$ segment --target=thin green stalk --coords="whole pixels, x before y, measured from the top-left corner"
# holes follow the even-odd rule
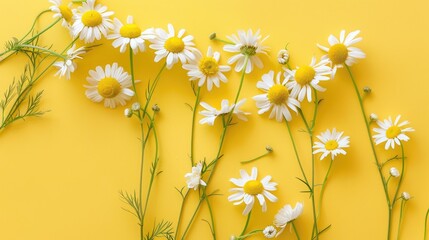
[[[263,230],[257,229],[258,230],[254,230],[245,235],[240,236],[236,239],[243,240],[259,232],[263,232]]]
[[[216,239],[215,224],[214,217],[211,205],[209,201],[209,197],[205,198],[209,211],[211,223],[212,224],[211,226],[211,230],[213,238],[213,240],[217,240]],[[204,191],[206,191],[205,188]]]
[[[292,223],[292,227],[298,240],[300,240],[300,237],[295,225],[293,221],[292,221],[291,225]]]
[[[149,105],[151,99],[158,83],[160,79],[161,74],[165,69],[167,64],[165,62],[160,70],[157,75],[154,81],[151,86],[150,85],[147,91],[146,102],[144,107],[143,108],[143,117],[141,118],[144,118],[147,112],[147,109]]]
[[[184,240],[186,235],[189,230],[196,215],[197,214],[200,207],[203,201],[200,198],[200,200],[195,211],[194,212],[189,223],[186,228],[182,236],[181,240]],[[204,199],[207,196],[203,196]]]
[[[401,174],[400,174],[398,183],[392,202],[392,208],[394,207],[395,203],[396,203],[400,188],[402,184],[403,179],[405,171],[405,157],[404,148],[402,142],[400,142],[401,150],[401,155],[402,153],[401,160],[401,165],[402,163],[401,170]]]
[[[225,40],[217,38],[216,36],[215,38],[211,39],[214,40],[219,41],[226,44],[230,45],[234,45],[234,43],[230,41]]]
[[[52,51],[52,50],[37,46],[26,44],[21,44],[17,46],[25,48],[30,48],[40,50],[48,53],[58,58],[67,59],[66,56],[64,56],[55,52],[56,51]]]
[[[404,207],[406,203],[406,200],[402,199],[401,204],[400,211],[400,215],[398,223],[397,237],[396,240],[399,240],[400,238],[400,231],[403,217],[403,213]]]
[[[331,160],[326,174],[323,182],[321,187],[319,199],[319,205],[318,214],[318,218],[320,217],[320,213],[322,208],[322,201],[326,185],[331,169],[331,168],[333,164],[333,160]]]
[[[425,223],[424,230],[424,240],[428,239],[427,238],[427,227],[429,212],[429,208],[426,213],[425,220],[424,225]]]
[[[44,14],[48,12],[51,12],[51,10],[45,10],[43,11],[37,15],[33,22],[33,23],[30,29],[18,42],[22,42],[28,35],[32,33],[35,26],[40,17]]]
[[[29,39],[24,42],[25,43],[27,44],[33,41],[41,35],[47,31],[63,19],[61,18],[59,18],[57,19],[47,27],[43,30],[40,32],[39,32],[33,36]],[[22,38],[21,42],[23,40]]]
[[[266,156],[270,154],[271,152],[272,151],[267,151],[267,152],[255,158],[248,160],[239,162],[242,164],[246,164],[252,162],[253,162]]]
[[[134,65],[134,53],[132,48],[130,44],[129,51],[130,65],[131,77],[133,89],[137,100],[138,103],[139,101],[138,93],[137,91],[135,83]]]
[[[288,131],[293,147],[298,163],[303,176],[306,183],[308,183],[308,179],[307,178],[301,162],[300,159],[296,146],[296,144],[292,134],[291,129],[287,120],[285,121]]]
[[[190,154],[191,166],[194,166],[194,147],[195,131],[196,113],[197,112],[196,110],[200,101],[200,95],[201,87],[198,87],[196,94],[196,97],[194,105],[192,111],[192,118],[191,135],[191,139]]]
[[[183,195],[181,207],[179,213],[176,229],[175,234],[175,239],[177,239],[179,231],[179,227],[181,223],[183,212],[185,204],[189,191],[189,188],[184,195]]]
[[[251,210],[248,214],[246,222],[244,227],[240,235],[240,236],[244,235],[246,231],[249,224],[252,211]]]
[[[315,106],[313,115],[313,119],[311,123],[311,129],[313,130],[315,126],[316,122],[317,115],[318,111],[319,101],[318,97],[317,90],[312,87],[313,93],[314,93],[315,101],[314,99]]]

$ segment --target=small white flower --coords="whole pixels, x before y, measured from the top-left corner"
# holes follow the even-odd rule
[[[184,36],[185,29],[180,29],[176,36],[175,30],[172,24],[168,24],[168,32],[163,29],[159,28],[154,29],[153,32],[156,36],[152,39],[148,39],[153,43],[149,46],[156,51],[155,53],[156,55],[154,61],[158,63],[161,59],[166,58],[167,69],[170,69],[180,60],[182,64],[186,64],[190,60],[196,60],[196,55],[200,54],[198,50],[194,48],[195,44],[192,42],[194,37],[190,35]]]
[[[397,146],[401,145],[401,141],[408,141],[410,138],[404,133],[414,131],[412,127],[402,128],[410,122],[404,121],[400,123],[399,122],[401,116],[399,114],[393,122],[391,117],[382,121],[378,119],[377,123],[380,128],[374,128],[373,131],[379,134],[377,134],[372,137],[375,139],[376,146],[377,145],[386,141],[385,148],[387,151],[390,146],[393,150],[396,142]]]
[[[400,176],[400,174],[397,168],[393,167],[391,168],[390,169],[390,174],[391,176],[396,178]]]
[[[300,102],[291,96],[286,86],[287,82],[287,78],[280,82],[281,73],[279,72],[276,78],[276,83],[274,80],[274,71],[270,71],[270,72],[262,76],[262,80],[257,82],[257,87],[266,93],[252,97],[256,102],[256,104],[259,109],[258,114],[262,114],[272,109],[269,117],[270,119],[275,117],[278,122],[281,122],[284,118],[288,121],[292,121],[292,117],[289,108],[297,113],[300,106]]]
[[[317,44],[318,47],[328,53],[321,58],[324,59],[329,59],[333,66],[332,73],[332,77],[335,75],[337,68],[342,68],[344,64],[350,66],[357,62],[358,59],[362,59],[366,57],[365,53],[364,53],[358,48],[351,46],[361,41],[362,39],[361,37],[355,38],[361,32],[358,30],[354,31],[345,36],[345,30],[340,31],[340,38],[338,39],[332,35],[329,36],[328,40],[330,47],[325,47],[321,45]]]
[[[269,37],[267,36],[261,40],[260,30],[257,30],[254,34],[250,28],[247,32],[243,30],[239,30],[237,35],[228,36],[226,37],[234,43],[225,45],[223,49],[227,52],[238,53],[228,59],[228,64],[232,65],[236,62],[235,71],[239,72],[243,69],[246,63],[245,61],[248,57],[248,62],[244,73],[250,73],[253,69],[255,64],[259,68],[263,68],[263,64],[258,55],[259,54],[267,54],[268,47],[260,45]]]
[[[220,85],[220,81],[226,83],[227,79],[223,73],[231,70],[230,66],[226,65],[219,65],[220,53],[218,52],[213,52],[210,46],[207,51],[206,57],[202,57],[200,54],[196,55],[196,60],[191,60],[189,64],[184,64],[183,67],[184,69],[188,70],[188,75],[191,81],[198,80],[198,86],[201,87],[207,81],[207,89],[211,92],[213,84],[217,87],[221,86]]]
[[[75,44],[73,44],[73,45],[67,52],[67,56],[65,60],[63,61],[58,61],[53,64],[53,66],[57,68],[59,70],[55,73],[55,77],[59,75],[61,77],[65,76],[66,79],[69,80],[71,76],[71,72],[72,73],[76,70],[77,66],[77,65],[74,61],[74,59],[83,59],[80,55],[85,53],[85,47],[81,47],[77,49]]]
[[[407,192],[403,192],[402,194],[402,198],[405,200],[409,200],[411,197],[409,193]]]
[[[287,63],[289,60],[289,51],[286,49],[281,49],[278,53],[277,58],[278,62],[283,65],[287,64]]]
[[[312,147],[315,149],[312,154],[323,153],[320,158],[320,160],[322,160],[331,153],[331,158],[333,161],[336,156],[336,155],[341,154],[346,155],[346,151],[343,148],[349,147],[349,137],[347,136],[342,137],[344,132],[337,132],[335,128],[331,132],[329,129],[317,136],[317,138],[322,142],[315,142],[314,146]]]
[[[270,239],[275,237],[277,232],[277,231],[274,226],[270,226],[272,225],[268,226],[263,230],[263,233],[265,237],[266,238]]]
[[[74,22],[72,26],[73,30],[73,36],[77,36],[86,43],[91,43],[96,40],[100,40],[102,35],[107,37],[108,32],[114,27],[110,18],[114,13],[113,11],[107,11],[107,7],[100,4],[95,5],[95,0],[87,0],[86,2],[82,2],[82,6],[78,7],[77,9],[73,9],[73,14]]]
[[[71,23],[73,19],[73,14],[71,9],[72,5],[71,1],[68,5],[62,3],[62,0],[50,0],[48,1],[54,5],[48,8],[53,12],[54,12],[53,18],[62,18],[62,26],[70,30],[71,26]]]
[[[371,113],[370,116],[370,120],[373,121],[377,121],[378,119],[378,115],[374,113]]]
[[[251,114],[240,110],[240,106],[245,103],[245,99],[240,100],[236,105],[234,109],[234,104],[233,103],[230,107],[229,102],[227,99],[223,99],[221,103],[221,108],[222,109],[218,110],[217,109],[204,102],[201,102],[200,105],[206,109],[201,111],[200,110],[200,114],[204,116],[206,116],[199,121],[200,124],[208,124],[212,126],[214,125],[214,122],[218,116],[226,115],[226,114],[231,112],[232,108],[233,110],[233,114],[235,114],[240,120],[247,121],[246,115]]]
[[[191,189],[197,190],[199,185],[206,186],[206,183],[201,179],[202,163],[200,162],[194,167],[192,167],[191,173],[189,173],[185,174],[186,182],[189,189],[193,188]]]
[[[276,189],[277,183],[271,182],[270,181],[272,177],[268,175],[269,176],[264,177],[261,181],[257,180],[257,168],[253,166],[252,171],[250,177],[245,170],[240,170],[241,178],[231,178],[230,181],[239,187],[230,189],[231,192],[236,192],[231,195],[227,198],[230,202],[234,202],[234,205],[238,205],[242,203],[247,204],[243,212],[243,215],[247,215],[252,209],[255,202],[255,196],[262,207],[262,211],[266,213],[267,207],[265,198],[272,202],[276,202],[278,199],[269,191],[275,191]]]
[[[277,227],[282,229],[276,234],[276,237],[282,233],[288,223],[294,220],[300,216],[302,214],[303,210],[303,204],[299,202],[297,202],[294,209],[293,207],[292,209],[291,205],[287,204],[281,209],[279,211],[275,216],[275,218],[273,224]]]

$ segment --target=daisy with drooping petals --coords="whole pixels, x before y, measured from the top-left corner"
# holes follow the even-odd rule
[[[72,26],[73,30],[73,35],[78,37],[86,43],[91,43],[96,40],[100,40],[102,35],[107,37],[108,32],[114,27],[110,18],[114,13],[113,11],[107,11],[107,7],[100,4],[95,5],[95,0],[87,0],[86,2],[82,2],[82,6],[78,7],[77,9],[73,9],[74,17],[74,22]]]
[[[86,89],[86,96],[91,100],[95,102],[100,102],[104,100],[104,107],[115,108],[119,104],[123,106],[125,105],[127,100],[131,99],[132,96],[134,96],[134,91],[130,89],[132,85],[131,77],[128,73],[124,71],[122,67],[119,67],[117,63],[113,63],[112,65],[107,64],[104,70],[101,66],[97,66],[95,70],[90,70],[87,79],[90,85],[85,85]]]
[[[282,82],[280,81],[281,73],[279,72],[276,78],[276,82],[274,82],[274,71],[270,71],[270,72],[262,76],[262,81],[257,81],[257,87],[267,93],[263,94],[252,97],[256,102],[256,104],[259,109],[258,114],[262,114],[272,109],[269,117],[270,119],[275,117],[278,122],[282,122],[283,116],[287,121],[291,121],[292,117],[288,108],[292,109],[293,111],[297,112],[300,106],[300,102],[291,96],[290,96],[288,88],[286,86],[288,79],[284,79]]]
[[[70,78],[70,74],[76,70],[77,66],[77,65],[73,60],[77,58],[78,59],[83,59],[80,55],[85,53],[85,47],[81,47],[77,49],[75,44],[73,44],[73,45],[67,52],[67,58],[63,61],[58,61],[53,64],[54,67],[58,68],[58,70],[55,74],[55,76],[59,75],[61,77],[65,76],[65,77],[68,81]]]
[[[279,211],[275,216],[275,217],[273,224],[277,227],[282,229],[276,234],[276,237],[282,233],[288,223],[293,221],[299,217],[302,214],[303,210],[303,204],[299,202],[297,202],[294,209],[293,207],[292,209],[291,205],[287,204],[281,209]]]
[[[175,63],[176,63],[180,60],[182,64],[186,64],[190,60],[196,60],[196,55],[200,54],[198,50],[194,48],[195,44],[191,41],[195,38],[191,35],[184,36],[185,30],[183,29],[179,30],[176,37],[175,29],[172,24],[168,24],[168,33],[163,29],[159,28],[152,30],[155,34],[155,38],[151,39],[152,45],[151,43],[150,48],[156,50],[155,62],[159,62],[161,59],[166,58],[166,64],[168,69],[171,69]]]
[[[70,30],[71,26],[71,23],[73,19],[73,14],[71,9],[72,5],[71,1],[68,5],[62,3],[62,0],[50,0],[48,1],[54,5],[48,8],[54,13],[53,17],[56,18],[62,18],[62,26],[65,27]]]
[[[245,115],[249,115],[250,113],[245,112],[241,110],[240,109],[241,105],[245,104],[246,99],[243,99],[239,101],[236,105],[232,104],[230,107],[229,102],[227,99],[223,99],[221,103],[221,108],[222,109],[218,110],[217,109],[204,102],[201,102],[200,105],[206,109],[200,112],[201,115],[206,116],[200,120],[199,123],[202,124],[207,124],[213,126],[216,119],[219,116],[225,115],[229,113],[233,110],[233,114],[235,114],[240,120],[247,121],[247,119]]]
[[[336,72],[337,68],[341,68],[345,64],[348,66],[350,66],[357,62],[358,59],[362,59],[366,57],[365,53],[364,53],[358,48],[351,46],[361,41],[362,39],[361,37],[355,38],[361,32],[358,30],[354,31],[345,36],[345,30],[340,31],[340,38],[338,39],[332,35],[329,36],[328,41],[331,47],[325,47],[321,45],[317,44],[318,47],[328,53],[321,58],[324,59],[329,59],[333,66],[332,72],[332,76],[334,76]]]
[[[315,149],[312,154],[323,153],[320,158],[320,160],[322,160],[331,153],[331,158],[333,161],[336,156],[336,155],[341,154],[346,155],[346,151],[343,148],[349,147],[349,139],[351,139],[347,136],[343,136],[343,132],[337,132],[335,128],[331,132],[328,128],[325,132],[323,132],[319,135],[316,137],[322,142],[315,142],[314,146],[312,147]]]
[[[124,25],[119,19],[115,18],[113,22],[114,26],[113,33],[107,36],[108,39],[115,39],[112,44],[114,48],[120,47],[120,53],[124,53],[129,44],[134,53],[141,52],[145,51],[145,39],[150,39],[154,37],[152,34],[147,34],[141,31],[140,27],[134,23],[132,16],[127,16],[127,23]]]
[[[257,54],[267,54],[268,47],[260,45],[270,36],[265,37],[261,40],[260,30],[257,30],[254,35],[250,28],[247,32],[243,30],[238,31],[238,35],[227,36],[228,39],[232,41],[233,44],[228,44],[223,47],[224,51],[235,53],[239,53],[228,59],[228,64],[233,65],[236,61],[235,71],[239,72],[246,66],[245,73],[250,73],[253,69],[255,64],[259,68],[263,68],[263,64]],[[246,59],[248,59],[247,66],[246,63]]]
[[[269,176],[264,177],[261,181],[257,180],[257,168],[253,166],[252,171],[250,177],[245,170],[240,170],[241,178],[231,178],[230,181],[235,184],[239,188],[233,188],[229,191],[236,192],[228,197],[229,202],[234,202],[234,205],[238,205],[244,202],[246,206],[243,212],[243,215],[247,215],[252,209],[255,202],[255,196],[262,207],[262,211],[264,212],[267,210],[267,206],[265,198],[272,202],[276,202],[278,199],[269,191],[275,191],[276,189],[277,183],[271,182],[270,181],[272,177],[268,175]]]
[[[186,182],[189,189],[192,189],[197,190],[199,186],[199,185],[206,186],[206,183],[201,179],[201,175],[202,167],[203,167],[201,162],[200,162],[194,167],[192,167],[192,169],[191,173],[189,173],[185,174]]]
[[[288,89],[291,89],[291,96],[297,99],[302,102],[306,95],[308,102],[312,102],[312,87],[318,91],[325,91],[326,89],[318,85],[320,81],[326,81],[330,79],[327,75],[331,75],[331,68],[326,65],[330,63],[328,59],[322,60],[318,63],[316,63],[316,59],[317,58],[313,57],[310,65],[301,66],[294,70],[290,70],[285,67],[285,77],[288,82],[286,85]],[[291,81],[288,80],[291,79]]]
[[[375,140],[376,145],[386,142],[385,149],[388,150],[390,146],[393,150],[396,142],[397,146],[401,145],[401,141],[408,141],[410,138],[404,133],[414,131],[414,129],[410,127],[402,128],[406,125],[410,123],[408,121],[404,121],[400,123],[399,122],[401,115],[398,115],[393,123],[391,117],[382,121],[378,120],[377,123],[380,128],[374,128],[373,131],[379,134],[372,136]]]
[[[188,70],[188,76],[191,77],[190,80],[198,80],[198,86],[201,87],[207,81],[207,89],[211,92],[213,84],[217,87],[221,86],[220,85],[220,81],[226,83],[227,79],[223,73],[231,70],[230,66],[224,65],[219,65],[220,53],[218,52],[213,52],[210,46],[207,51],[206,57],[202,57],[199,55],[197,55],[195,60],[191,60],[189,64],[184,64],[183,67],[184,69]]]

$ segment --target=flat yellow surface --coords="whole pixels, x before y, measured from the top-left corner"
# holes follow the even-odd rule
[[[215,31],[222,39],[240,29],[261,29],[262,36],[271,35],[265,44],[271,47],[270,55],[262,58],[265,68],[247,75],[241,96],[248,99],[243,109],[252,113],[248,122],[240,122],[229,130],[222,157],[208,191],[218,190],[221,195],[212,198],[218,239],[224,240],[241,232],[247,218],[241,215],[244,205],[234,206],[226,200],[232,185],[228,178],[238,178],[240,169],[250,170],[253,166],[259,167],[259,176],[271,175],[279,185],[275,194],[280,199],[276,204],[269,203],[267,212],[263,214],[256,204],[248,230],[263,228],[271,223],[276,212],[286,203],[304,202],[304,214],[295,222],[302,239],[310,239],[312,220],[311,205],[304,185],[294,178],[300,174],[285,125],[258,115],[252,96],[259,94],[256,83],[265,72],[282,70],[276,60],[276,52],[289,43],[292,66],[308,64],[313,56],[323,55],[315,43],[326,45],[329,34],[339,35],[340,30],[360,30],[364,40],[357,45],[368,57],[352,67],[359,86],[370,86],[374,93],[364,101],[367,112],[376,112],[381,119],[401,114],[416,130],[405,145],[407,168],[401,191],[408,191],[413,197],[406,205],[401,237],[406,240],[423,239],[424,214],[429,206],[428,182],[429,156],[427,143],[428,127],[429,80],[427,75],[429,50],[429,2],[421,0],[403,1],[344,0],[308,1],[275,0],[267,1],[199,1],[193,0],[125,1],[103,0],[123,23],[128,15],[132,15],[141,28],[156,27],[166,28],[170,22],[178,29],[183,28],[194,37],[198,48],[204,53],[210,44],[222,54],[223,64],[231,54],[222,51],[222,44],[210,42],[207,36]],[[69,82],[55,77],[53,69],[38,83],[37,89],[44,90],[42,108],[51,111],[42,117],[16,122],[0,134],[0,240],[98,240],[139,239],[138,226],[134,217],[120,208],[126,205],[120,200],[119,191],[134,191],[138,186],[140,147],[137,120],[123,117],[124,107],[110,110],[85,98],[83,85],[90,69],[117,61],[129,72],[128,54],[122,54],[111,46],[111,41],[103,40],[101,46],[86,54]],[[320,239],[335,240],[386,239],[387,210],[384,196],[355,94],[346,71],[341,69],[334,80],[327,83],[315,133],[336,127],[352,139],[347,155],[335,160],[325,195],[320,226],[333,225]],[[181,199],[176,190],[185,186],[184,174],[191,170],[189,162],[191,114],[187,103],[192,104],[194,99],[186,73],[177,64],[173,69],[164,73],[153,100],[161,109],[157,123],[160,145],[160,168],[163,172],[156,179],[146,222],[149,228],[155,220],[166,219],[176,225]],[[36,15],[51,5],[47,1],[2,1],[0,43],[21,36],[27,31]],[[198,125],[196,129],[196,160],[213,159],[216,153],[221,127],[218,121],[215,127]],[[136,56],[136,77],[143,81],[138,87],[142,94],[148,80],[153,80],[162,63],[153,63],[154,52],[150,50]],[[228,73],[229,82],[211,92],[203,91],[203,100],[219,108],[221,98],[233,99],[239,82],[239,73]],[[14,77],[19,77],[26,59],[18,55],[0,63],[0,91],[4,91]],[[295,114],[292,126],[306,171],[310,171],[310,146],[307,136],[298,130],[304,127]],[[210,239],[207,208],[205,204],[195,221],[187,239]],[[53,45],[57,51],[70,42],[67,31],[58,25],[41,38],[41,45]],[[262,154],[266,145],[274,147],[274,153],[251,164],[243,165],[239,162]],[[316,160],[317,182],[321,181],[329,163]],[[195,206],[197,193],[193,192],[186,208],[185,223]],[[376,147],[383,159],[399,153],[395,150],[386,153],[382,147]],[[296,239],[288,226],[281,239]],[[40,28],[52,22],[51,16],[45,16],[39,24]],[[150,162],[149,158],[146,165],[146,184]],[[263,239],[260,234],[251,239]],[[310,104],[304,104],[304,108],[310,109]],[[394,212],[397,217],[399,212],[397,207]],[[398,225],[395,216],[394,229]]]

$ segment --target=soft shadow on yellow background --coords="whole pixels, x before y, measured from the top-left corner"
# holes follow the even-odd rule
[[[304,214],[295,222],[304,239],[309,239],[312,223],[310,202],[307,194],[299,193],[306,188],[294,178],[300,174],[285,125],[268,119],[267,115],[259,116],[252,96],[259,94],[256,83],[262,75],[270,70],[280,71],[275,54],[289,42],[292,66],[308,64],[313,56],[321,57],[322,53],[316,46],[316,42],[326,46],[329,33],[338,36],[341,29],[349,31],[360,29],[364,40],[357,45],[368,57],[352,67],[360,87],[370,86],[374,91],[365,101],[367,111],[377,113],[382,119],[399,114],[409,121],[416,132],[410,134],[411,141],[405,144],[407,167],[402,189],[414,197],[407,203],[401,233],[402,239],[423,239],[424,213],[429,206],[427,146],[428,127],[429,80],[426,73],[429,50],[429,31],[428,1],[379,1],[365,0],[341,1],[337,0],[317,1],[197,1],[193,0],[171,1],[123,1],[103,0],[104,4],[123,22],[128,15],[133,15],[136,22],[143,29],[150,27],[167,27],[168,22],[194,36],[198,48],[204,53],[210,44],[222,54],[222,63],[231,55],[222,51],[222,44],[210,42],[208,35],[213,32],[224,38],[240,29],[261,29],[262,36],[271,35],[265,44],[271,47],[270,55],[262,58],[266,67],[247,76],[241,96],[248,99],[243,109],[252,113],[248,122],[240,122],[228,132],[222,158],[211,185],[212,190],[218,189],[221,196],[213,198],[218,238],[223,240],[241,232],[246,217],[241,215],[244,205],[234,206],[226,200],[232,185],[228,178],[239,177],[239,169],[249,170],[254,166],[258,167],[260,176],[271,175],[279,185],[275,193],[280,202],[268,204],[268,211],[263,214],[257,204],[248,229],[263,228],[271,223],[276,212],[286,203],[304,202]],[[78,69],[70,81],[53,77],[53,70],[39,82],[37,88],[45,90],[41,108],[51,110],[45,116],[15,123],[0,134],[0,240],[20,240],[27,239],[50,240],[139,239],[138,226],[133,217],[121,209],[120,190],[132,191],[138,187],[140,146],[137,120],[123,117],[124,106],[111,111],[85,98],[83,85],[89,69],[117,62],[129,71],[128,56],[111,47],[111,41],[102,40],[103,45],[86,54],[78,64]],[[334,80],[324,84],[329,89],[320,95],[324,100],[321,106],[316,133],[335,127],[351,137],[351,144],[347,155],[336,158],[325,195],[320,226],[333,225],[320,239],[385,239],[387,218],[386,204],[352,85],[346,72],[342,68]],[[178,65],[163,75],[154,100],[162,109],[157,124],[160,137],[161,175],[156,179],[147,222],[163,219],[176,223],[180,204],[180,197],[175,189],[185,186],[184,174],[190,171],[189,160],[191,113],[186,104],[195,101],[185,72]],[[18,2],[9,1],[2,3],[0,43],[23,35],[39,12],[50,7],[48,1],[23,0]],[[198,125],[196,131],[196,160],[215,157],[221,126],[214,127]],[[144,82],[137,88],[142,90],[147,81],[153,79],[162,64],[153,63],[154,51],[150,50],[136,57],[136,77]],[[219,108],[221,98],[232,98],[238,86],[239,74],[231,71],[228,83],[211,92],[203,91],[203,100]],[[20,55],[0,64],[0,90],[4,91],[14,77],[19,77],[25,59]],[[209,226],[201,219],[208,219],[207,208],[203,207],[187,239],[210,239]],[[54,44],[54,49],[61,50],[70,40],[66,31],[58,26],[40,40],[43,45]],[[300,121],[292,121],[292,127],[304,160],[310,160],[310,147],[305,134],[297,131],[303,127]],[[262,154],[266,145],[274,147],[274,154],[246,166],[239,163]],[[317,170],[326,171],[328,160],[315,162]],[[288,227],[280,239],[295,239]],[[54,20],[45,16],[39,26],[44,26]],[[303,166],[309,171],[311,161],[306,161]],[[191,201],[188,210],[193,209],[196,203]],[[377,147],[377,151],[384,152],[383,147]],[[394,150],[385,155],[395,155]]]

